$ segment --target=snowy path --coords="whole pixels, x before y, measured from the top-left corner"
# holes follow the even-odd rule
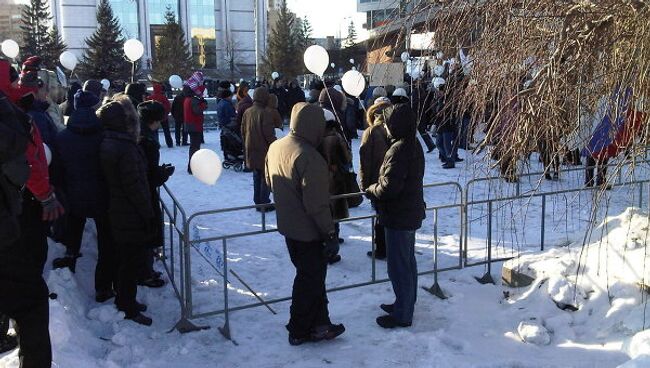
[[[236,346],[222,337],[215,328],[224,324],[221,316],[196,321],[211,326],[210,330],[182,335],[174,331],[169,333],[179,315],[179,305],[170,286],[160,290],[139,289],[139,299],[148,305],[154,324],[150,329],[124,321],[110,303],[99,305],[93,301],[92,272],[96,255],[92,225],[87,230],[77,274],[73,275],[66,270],[46,271],[46,278],[52,291],[60,296],[51,303],[51,329],[56,367],[394,367],[615,367],[630,359],[620,351],[623,341],[631,332],[609,325],[601,329],[599,321],[579,320],[558,309],[549,298],[537,293],[524,297],[525,290],[515,290],[500,286],[477,284],[473,277],[482,275],[485,267],[481,266],[440,274],[440,283],[450,299],[440,300],[419,289],[413,328],[386,332],[373,321],[380,313],[379,304],[393,301],[389,283],[336,292],[329,295],[332,321],[346,324],[347,332],[335,342],[289,347],[284,326],[288,318],[289,302],[274,304],[275,316],[263,307],[231,313],[231,327]],[[229,242],[228,264],[265,299],[290,295],[293,272],[282,238],[276,232],[262,236],[241,238]],[[226,170],[215,187],[207,187],[186,174],[187,148],[170,149],[163,148],[161,161],[176,164],[177,171],[168,184],[189,214],[207,210],[252,204],[252,175]],[[519,203],[505,204],[494,216],[494,257],[539,251],[540,203],[534,199],[524,211]],[[346,241],[341,250],[343,261],[329,268],[328,283],[330,287],[370,280],[371,262],[365,253],[370,249],[370,221],[355,221],[341,226]],[[580,240],[588,218],[591,195],[549,197],[547,204],[547,247]],[[194,252],[192,286],[196,313],[220,309],[223,303],[221,279],[211,266]],[[196,218],[192,235],[204,238],[234,232],[260,230],[260,215],[252,209],[232,214]],[[435,151],[427,156],[426,183],[454,181],[464,186],[467,181],[495,171],[486,169],[486,159],[469,157],[455,170],[441,170]],[[457,264],[460,233],[458,208],[439,212],[440,268]],[[549,346],[524,344],[516,334],[519,322],[541,319],[557,327]],[[486,234],[486,208],[477,206],[470,212],[470,259],[483,260]],[[418,234],[417,245],[419,270],[432,269],[432,215],[429,211],[426,225]],[[617,214],[638,202],[638,189],[617,189],[611,193],[610,212]],[[583,172],[566,174],[559,182],[522,181],[522,192],[539,185],[546,190],[579,186]],[[462,200],[452,190],[434,188],[425,192],[427,205],[458,203]],[[505,194],[514,192],[514,186],[496,180],[489,185],[479,185],[474,192],[477,199],[488,191]],[[232,280],[231,307],[255,301],[240,283]],[[206,133],[206,146],[220,154],[217,132]],[[17,367],[17,354],[13,352],[0,358],[0,367]],[[365,200],[361,207],[351,210],[352,217],[371,214],[369,203]],[[51,244],[50,259],[63,253],[62,245]],[[377,262],[377,278],[386,278],[385,262]],[[564,216],[568,204],[579,210],[578,218]],[[419,281],[422,286],[431,286],[433,276],[422,276]],[[493,277],[499,278],[500,265],[493,265]],[[532,162],[530,171],[540,171],[539,164]],[[269,214],[268,223],[275,224],[275,214]],[[509,300],[504,299],[504,290],[512,292]],[[358,139],[353,150],[358,153]]]

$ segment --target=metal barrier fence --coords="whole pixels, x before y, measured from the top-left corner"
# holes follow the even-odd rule
[[[272,304],[291,300],[290,296],[278,297],[266,301],[239,275],[228,267],[229,241],[250,237],[256,237],[279,232],[276,228],[268,224],[265,209],[274,204],[246,206],[225,209],[197,212],[188,217],[182,206],[167,186],[161,188],[161,203],[165,223],[169,233],[162,255],[163,263],[181,307],[181,317],[174,328],[184,333],[208,327],[194,325],[190,320],[223,314],[226,322],[218,330],[231,341],[230,312],[264,306],[273,313]],[[424,189],[452,188],[453,190],[447,198],[458,198],[450,203],[426,207],[427,213],[433,216],[426,219],[419,233],[431,230],[433,237],[433,269],[418,272],[419,276],[433,274],[433,286],[424,289],[439,298],[446,298],[438,283],[438,273],[479,265],[487,265],[487,273],[477,280],[484,283],[495,283],[491,276],[491,264],[515,257],[492,258],[492,235],[494,204],[525,199],[542,198],[540,248],[544,248],[545,230],[546,198],[550,196],[599,189],[582,187],[563,190],[536,192],[475,200],[469,199],[470,187],[479,180],[467,182],[465,190],[457,182],[449,182],[425,185]],[[200,312],[195,311],[192,286],[192,250],[196,251],[222,278],[223,308]],[[261,230],[234,232],[223,235],[194,239],[190,236],[193,223],[203,217],[252,210],[260,210],[261,222]],[[459,212],[458,225],[458,263],[451,266],[439,268],[439,238],[438,234],[439,218],[439,211],[456,208]],[[487,258],[482,261],[469,263],[467,254],[469,238],[468,208],[487,204]],[[328,293],[390,281],[388,278],[378,278],[376,271],[374,224],[377,220],[377,214],[371,214],[343,219],[337,222],[342,223],[366,220],[371,222],[371,237],[372,251],[371,276],[367,281],[346,284],[328,289]],[[229,275],[235,277],[250,293],[258,301],[232,307],[229,304],[230,282]],[[218,249],[214,250],[220,259],[218,267],[214,266],[209,258],[200,251],[199,244],[220,243],[220,255]],[[622,182],[620,176],[614,187],[639,185],[640,206],[642,205],[643,187],[649,180]],[[332,197],[332,199],[343,199],[363,195],[363,192]],[[166,200],[172,201],[170,206]]]

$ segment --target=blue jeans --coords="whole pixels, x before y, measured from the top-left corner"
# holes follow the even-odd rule
[[[270,192],[265,180],[264,170],[259,170],[255,169],[257,170],[253,170],[254,197],[254,204],[266,204],[270,203]]]
[[[439,132],[437,135],[437,144],[439,148],[440,155],[441,161],[451,166],[455,166],[455,161],[458,156],[457,151],[458,147],[455,141],[456,139],[456,134],[453,132]]]
[[[417,266],[415,256],[415,231],[404,231],[392,229],[385,227],[385,233],[387,253],[387,260],[388,276],[391,281],[396,298],[391,316],[401,323],[412,323],[414,307],[417,297],[417,285],[418,281],[417,270]]]

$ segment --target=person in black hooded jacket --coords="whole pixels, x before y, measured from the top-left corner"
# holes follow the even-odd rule
[[[53,268],[69,267],[74,273],[77,258],[81,256],[80,249],[86,221],[92,218],[96,226],[98,254],[95,275],[96,301],[101,302],[114,297],[115,265],[114,251],[107,217],[108,205],[108,192],[100,164],[100,147],[103,137],[102,125],[96,115],[94,108],[99,102],[99,97],[90,92],[79,90],[74,97],[74,108],[65,129],[57,135],[55,142],[56,157],[53,161],[56,166],[53,182],[65,193],[68,215],[65,227],[64,243],[67,247],[65,257],[54,259]]]
[[[385,233],[387,252],[388,272],[396,298],[394,304],[382,304],[381,308],[389,314],[377,318],[377,323],[383,328],[406,327],[411,326],[417,293],[417,268],[414,251],[416,230],[420,228],[425,217],[425,205],[423,196],[424,154],[416,135],[417,127],[415,114],[406,103],[387,108],[386,128],[391,142],[380,170],[378,181],[366,189],[366,193],[376,205],[380,222],[385,228]]]
[[[188,133],[184,125],[184,101],[187,96],[193,96],[194,94],[189,86],[183,86],[182,92],[174,97],[171,108],[171,113],[174,120],[175,126],[175,140],[177,146],[188,146]]]
[[[153,265],[154,259],[154,248],[158,248],[163,246],[163,220],[162,211],[159,203],[160,199],[159,197],[158,188],[164,184],[174,172],[174,166],[166,164],[159,166],[160,156],[160,145],[157,138],[159,128],[166,115],[162,104],[155,101],[146,101],[138,105],[138,113],[140,121],[140,138],[139,145],[144,153],[147,166],[147,176],[154,215],[154,221],[152,225],[152,240],[147,246],[145,252],[144,262],[139,279],[139,284],[142,285],[155,288],[164,286],[165,282],[161,277],[160,273],[154,271]]]
[[[112,234],[118,255],[117,286],[115,302],[117,308],[125,313],[125,318],[144,325],[152,325],[152,319],[140,313],[146,310],[146,305],[136,302],[138,270],[144,258],[146,247],[152,242],[152,230],[155,219],[147,175],[147,164],[144,154],[138,145],[139,133],[139,124],[136,111],[127,96],[120,95],[104,105],[96,112],[105,130],[104,138],[100,146],[100,158],[102,170],[109,190],[109,208],[108,213]]]

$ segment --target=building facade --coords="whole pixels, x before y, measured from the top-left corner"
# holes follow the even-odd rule
[[[13,0],[0,0],[0,42],[6,39],[12,39],[18,42],[22,41],[22,35],[20,27],[21,21],[22,5],[17,3]]]
[[[165,21],[164,15],[168,8],[173,12],[184,30],[187,41],[197,62],[208,74],[221,75],[233,74],[248,77],[258,74],[259,66],[266,49],[268,33],[268,0],[110,0],[114,14],[119,19],[125,38],[136,38],[142,42],[145,49],[142,66],[147,69],[151,67],[157,38]],[[86,47],[85,41],[97,28],[95,12],[99,0],[50,0],[50,7],[54,21],[70,50],[81,56]]]

